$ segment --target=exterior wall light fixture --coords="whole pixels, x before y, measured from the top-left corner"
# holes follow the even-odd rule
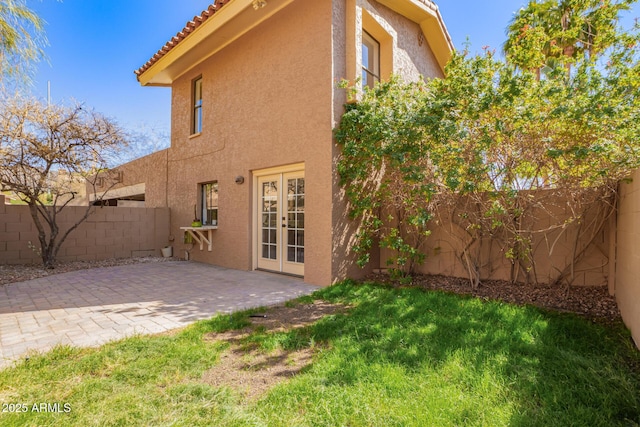
[[[240,185],[244,183],[245,179],[243,176],[237,176],[235,179],[235,183]]]

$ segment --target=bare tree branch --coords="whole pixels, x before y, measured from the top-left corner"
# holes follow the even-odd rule
[[[65,239],[93,212],[93,206],[88,204],[83,214],[67,229],[61,230],[57,222],[58,216],[77,196],[73,186],[89,182],[95,185],[95,175],[107,169],[107,159],[111,153],[127,146],[125,134],[114,122],[95,112],[80,105],[70,107],[60,106],[48,106],[36,100],[15,98],[7,101],[0,110],[0,188],[14,192],[27,204],[38,233],[42,261],[45,267],[53,268],[59,250]]]

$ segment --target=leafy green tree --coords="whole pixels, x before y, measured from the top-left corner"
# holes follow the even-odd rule
[[[507,40],[503,47],[509,61],[522,69],[539,70],[545,67],[553,68],[560,65],[568,69],[575,63],[587,58],[595,58],[617,42],[621,33],[617,27],[620,12],[628,9],[638,0],[539,0],[530,0],[526,7],[519,10],[515,15],[507,30]]]
[[[599,53],[604,61],[594,61],[596,49],[591,55],[578,55],[572,61],[574,68],[570,75],[558,67],[539,80],[535,68],[498,60],[491,52],[472,57],[456,52],[446,69],[446,78],[414,83],[404,83],[395,78],[364,91],[359,102],[348,106],[335,135],[344,150],[338,168],[351,208],[351,215],[361,223],[355,248],[363,265],[368,261],[368,255],[376,242],[395,253],[387,262],[399,272],[408,273],[425,258],[422,246],[430,231],[447,221],[460,239],[458,256],[474,287],[479,284],[484,271],[491,269],[480,256],[484,242],[496,242],[512,265],[512,280],[538,282],[533,246],[536,236],[544,235],[551,242],[572,227],[575,243],[571,258],[552,281],[572,283],[575,266],[614,208],[618,183],[640,165],[640,72],[637,31],[617,33],[612,44]],[[552,217],[560,199],[570,215],[543,227],[536,220],[542,216]],[[550,243],[549,256],[556,245]]]

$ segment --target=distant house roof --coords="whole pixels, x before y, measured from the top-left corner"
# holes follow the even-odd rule
[[[268,5],[266,0],[216,0],[207,9],[187,23],[183,29],[179,32],[159,50],[141,67],[134,71],[139,82],[144,85],[169,86],[174,78],[186,70],[196,60],[201,60],[213,54],[238,37],[252,26],[256,25],[290,3],[295,0],[270,0],[274,5],[269,7],[269,12],[246,20],[243,28],[229,27],[226,31],[222,29],[216,37],[215,33],[234,17],[239,16],[252,6],[256,11]],[[384,5],[419,24],[427,37],[428,42],[440,66],[443,70],[450,57],[454,47],[438,8],[432,0],[376,0]],[[206,39],[214,41],[215,49],[208,48],[201,42]],[[202,25],[210,18],[219,15],[220,19],[216,19],[209,25]],[[196,30],[203,28],[199,36],[195,36]],[[224,13],[218,12],[224,8]]]

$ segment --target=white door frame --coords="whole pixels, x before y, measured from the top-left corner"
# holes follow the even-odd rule
[[[294,164],[264,169],[256,170],[252,172],[253,177],[252,230],[252,269],[255,270],[259,268],[258,263],[260,255],[260,243],[259,226],[261,219],[260,204],[261,190],[259,183],[260,178],[273,175],[281,175],[281,179],[284,174],[297,173],[301,173],[304,177],[304,162]],[[286,247],[286,233],[282,232],[281,225],[281,218],[279,217],[277,222],[279,231],[279,238],[280,245],[283,249],[278,255],[277,265],[274,261],[273,268],[267,268],[272,271],[292,274],[304,276],[304,264],[298,264],[297,266],[289,265],[285,266],[284,256]],[[280,181],[280,200],[286,200],[287,196],[283,189],[283,178]]]

